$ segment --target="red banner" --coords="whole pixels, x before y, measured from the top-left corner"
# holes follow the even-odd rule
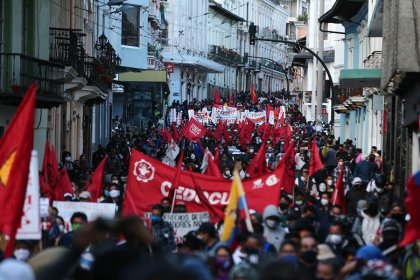
[[[149,157],[138,151],[134,150],[132,152],[128,177],[126,195],[123,213],[126,215],[134,214],[141,215],[150,210],[151,206],[160,203],[161,199],[170,195],[170,190],[175,177],[176,169]],[[208,200],[210,204],[222,210],[228,202],[232,181],[204,175],[182,170],[176,194],[176,201],[180,201],[185,202],[188,212],[196,212],[207,211],[206,206],[201,203],[196,191],[199,187]],[[270,204],[277,205],[279,199],[281,187],[280,180],[282,173],[279,168],[273,172],[247,181],[242,182],[250,209],[254,209],[262,213],[265,207]]]
[[[181,133],[183,135],[192,141],[195,141],[199,139],[205,135],[206,133],[206,128],[201,124],[194,118],[191,118],[190,120],[183,129]]]

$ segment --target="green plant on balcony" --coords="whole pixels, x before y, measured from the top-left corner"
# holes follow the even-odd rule
[[[307,23],[308,19],[308,17],[307,13],[305,13],[303,14],[298,16],[298,21],[304,21],[302,22]]]

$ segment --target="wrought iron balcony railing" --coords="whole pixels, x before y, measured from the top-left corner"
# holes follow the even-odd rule
[[[209,58],[215,61],[225,65],[232,66],[236,66],[236,65],[241,63],[242,59],[240,55],[236,51],[229,49],[224,48],[220,46],[212,45],[210,45],[209,54]]]
[[[36,82],[38,86],[38,97],[42,96],[49,97],[63,97],[64,69],[63,65],[17,53],[0,53],[0,93],[5,94],[23,94],[32,82]]]
[[[364,68],[367,69],[378,69],[382,68],[382,51],[373,51],[364,61]]]
[[[87,35],[76,29],[50,28],[49,32],[50,48],[50,61],[56,62],[64,65],[73,67],[79,74],[80,76],[84,76],[84,63],[85,51],[83,45],[82,38]]]

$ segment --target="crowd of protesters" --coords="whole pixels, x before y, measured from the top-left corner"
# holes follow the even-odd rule
[[[98,220],[90,224],[84,212],[75,212],[71,219],[71,228],[66,228],[64,220],[56,208],[51,207],[43,245],[50,248],[41,252],[35,242],[19,240],[14,251],[14,260],[7,259],[0,262],[0,279],[215,279],[219,280],[274,279],[420,279],[420,240],[401,249],[394,246],[402,239],[408,217],[404,207],[403,198],[384,174],[380,151],[375,147],[363,152],[348,139],[341,145],[328,124],[316,125],[305,120],[297,106],[284,104],[282,99],[270,94],[264,95],[257,104],[252,104],[244,93],[237,100],[235,107],[256,111],[264,110],[268,103],[274,107],[286,105],[286,119],[294,130],[293,140],[296,148],[295,165],[295,186],[292,193],[282,193],[277,205],[268,205],[262,214],[250,209],[249,213],[254,231],[249,233],[243,225],[237,233],[234,245],[228,246],[219,240],[224,221],[214,224],[207,222],[185,236],[183,242],[176,244],[172,226],[163,220],[163,215],[171,210],[171,200],[165,199],[151,208],[151,229],[138,217],[127,217],[112,221]],[[84,187],[96,166],[107,156],[105,182],[100,203],[114,203],[120,218],[126,185],[130,151],[133,147],[158,160],[164,160],[168,144],[161,133],[163,123],[168,124],[168,118],[150,120],[146,128],[117,124],[111,140],[105,147],[101,146],[93,153],[91,163],[84,154],[77,159],[68,152],[63,153],[59,168],[66,168],[74,187],[73,192],[64,194],[67,201],[90,201],[90,194]],[[201,173],[205,147],[213,153],[220,153],[220,170],[226,180],[231,180],[233,171],[237,170],[244,181],[250,178],[247,169],[263,142],[267,141],[266,165],[269,170],[275,168],[285,152],[285,140],[263,139],[256,126],[246,147],[240,144],[235,126],[228,126],[229,141],[219,140],[207,135],[197,142],[187,140],[184,144],[183,168]],[[308,147],[315,137],[325,167],[309,177],[310,151]],[[183,119],[188,120],[187,109],[201,110],[204,106],[211,108],[213,101],[175,103],[170,106],[183,114]],[[345,206],[335,205],[330,201],[342,168],[345,193]],[[179,201],[174,209],[174,213],[184,213],[189,210]],[[214,132],[216,125],[208,125],[207,129]]]

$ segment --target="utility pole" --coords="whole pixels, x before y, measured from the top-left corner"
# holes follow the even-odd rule
[[[311,30],[309,30],[309,34],[314,34],[312,35],[311,35],[313,39],[313,46],[312,46],[314,50],[317,54],[319,57],[319,49],[317,49],[317,28],[318,9],[318,1],[310,1],[311,22],[315,22],[316,23],[311,25]],[[310,112],[311,116],[315,122],[317,121],[316,112],[316,101],[317,79],[317,64],[315,60],[313,60],[312,63],[312,72],[311,95],[311,108]],[[314,16],[315,20],[311,18]],[[323,59],[322,55],[321,58]],[[311,47],[311,45],[308,46]]]
[[[316,111],[316,123],[319,124],[321,123],[322,109],[323,94],[324,88],[323,83],[324,85],[324,79],[323,68],[322,64],[318,61],[318,70],[317,85],[316,106],[317,104]],[[322,58],[323,58],[324,48],[324,33],[319,30],[318,31],[318,56]],[[320,0],[319,9],[319,19],[324,13],[325,0]]]

